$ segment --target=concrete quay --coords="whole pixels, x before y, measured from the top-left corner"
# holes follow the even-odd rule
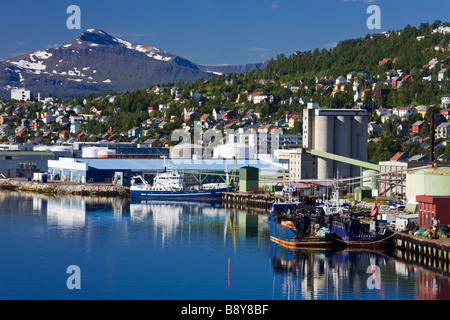
[[[17,179],[0,179],[0,190],[20,191],[53,195],[73,195],[84,196],[107,197],[129,198],[130,196],[129,188],[123,187],[118,185],[106,184],[93,184],[73,183],[50,181],[45,183],[33,181],[29,181]]]

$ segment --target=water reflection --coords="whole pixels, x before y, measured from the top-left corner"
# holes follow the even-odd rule
[[[159,261],[177,261],[177,256],[184,255],[184,263],[205,273],[209,269],[202,269],[205,260],[227,261],[230,254],[238,266],[242,262],[239,271],[248,283],[254,274],[256,287],[249,294],[263,290],[267,284],[267,298],[288,300],[323,299],[333,300],[344,299],[432,300],[450,299],[450,278],[447,273],[404,261],[399,255],[389,251],[346,250],[291,250],[269,241],[267,216],[235,209],[222,208],[220,204],[132,201],[108,198],[61,197],[9,192],[0,194],[0,223],[5,239],[16,237],[12,230],[26,230],[24,241],[28,241],[31,229],[42,241],[40,246],[48,246],[50,252],[56,248],[55,239],[64,243],[60,254],[68,251],[64,248],[78,248],[79,259],[87,264],[92,260],[111,271],[111,286],[116,285],[114,269],[126,270],[139,267],[128,265],[120,266],[123,261],[139,261],[138,265],[148,258],[147,268],[156,268],[161,273],[155,273],[155,279],[164,276],[167,266],[158,266],[153,263],[155,255],[159,255]],[[232,275],[236,277],[230,290],[241,281],[234,268]],[[216,282],[217,274],[211,271],[209,282]],[[148,277],[148,269],[144,268],[137,276]],[[45,250],[35,260],[41,262],[42,256],[49,257]],[[192,241],[193,246],[201,246],[201,250],[189,250]],[[127,283],[130,275],[124,274],[122,283]],[[211,261],[207,268],[215,270],[216,266]],[[256,258],[263,262],[257,265],[251,264]],[[379,271],[379,278],[374,278],[372,271]],[[5,246],[3,255],[12,256]],[[23,250],[27,246],[19,245],[17,251]],[[370,288],[371,283],[380,285],[376,288]],[[264,264],[268,257],[271,265]],[[146,290],[154,281],[145,285]],[[159,250],[168,247],[175,250]],[[192,289],[187,285],[186,293]],[[221,264],[216,270],[224,269]],[[102,274],[97,274],[93,275],[93,279]],[[151,248],[150,243],[157,244]]]
[[[304,299],[308,300],[319,299],[335,300],[348,299],[368,299],[383,300],[387,299],[402,300],[445,300],[450,299],[450,277],[439,272],[428,270],[420,266],[409,264],[394,257],[391,251],[378,251],[347,249],[340,250],[296,249],[288,249],[271,242],[270,247],[271,261],[274,273],[273,280],[274,297],[279,291],[283,300],[295,300]]]

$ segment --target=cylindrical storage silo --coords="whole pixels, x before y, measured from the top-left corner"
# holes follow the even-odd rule
[[[352,144],[351,157],[356,160],[367,161],[367,116],[355,116],[352,121],[352,127],[351,131],[352,133]],[[357,166],[352,166],[351,173],[353,177],[357,177],[361,175],[361,168]]]
[[[109,149],[105,150],[100,150],[98,153],[98,158],[105,159],[116,158],[116,150],[112,149]]]
[[[106,150],[108,148],[96,147],[84,147],[82,150],[82,158],[97,158],[98,156],[98,152],[102,150]]]
[[[349,116],[338,116],[335,121],[334,151],[335,154],[350,158],[351,158],[351,136],[352,118]],[[336,168],[335,171],[339,173],[339,177],[345,178],[350,177],[351,171],[351,165],[347,163],[343,162],[335,161]]]
[[[315,122],[315,149],[319,151],[330,153],[334,153],[334,116],[318,115],[316,113]],[[334,161],[329,159],[319,158],[317,160],[317,180],[325,180],[329,178],[333,178],[333,171]]]

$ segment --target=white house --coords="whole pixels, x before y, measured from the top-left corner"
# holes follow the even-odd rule
[[[437,126],[436,130],[436,134],[437,138],[449,138],[450,136],[450,122],[443,122]]]
[[[23,88],[12,88],[11,91],[11,99],[21,101],[28,101],[32,99],[32,92]]]
[[[55,120],[55,119],[53,115],[49,114],[48,114],[43,117],[42,118],[42,122],[46,124],[50,124],[56,121]]]
[[[79,131],[80,131],[80,129],[81,123],[78,121],[76,121],[72,123],[70,127],[70,133],[75,133]]]
[[[448,74],[447,69],[443,68],[445,69],[441,69],[438,74],[438,81],[444,81],[448,80]]]
[[[450,26],[441,26],[435,29],[433,29],[432,33],[441,33],[443,34],[450,33]]]
[[[448,93],[444,95],[441,99],[441,104],[444,105],[450,103],[450,93]]]
[[[397,107],[399,108],[394,108],[392,112],[395,116],[396,115],[401,118],[407,118],[407,117],[416,113],[417,113],[417,110],[415,108],[409,107]]]

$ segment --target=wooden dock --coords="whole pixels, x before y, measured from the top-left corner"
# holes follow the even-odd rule
[[[450,254],[450,239],[434,239],[418,237],[404,233],[398,233],[394,235],[397,252],[397,256],[405,261],[411,261],[428,267],[434,269],[438,269],[449,274]]]
[[[272,204],[277,198],[272,194],[255,194],[251,193],[229,192],[224,192],[222,195],[222,203],[224,207],[229,208],[234,208],[246,210],[260,210],[265,212],[269,212]],[[310,205],[316,201],[317,197],[315,196],[305,196],[300,199],[305,205]]]
[[[224,192],[222,195],[222,203],[224,207],[229,208],[233,208],[249,210],[251,209],[254,210],[269,211],[273,202],[274,202],[275,198],[273,195],[267,194],[253,194],[249,193],[229,192]]]

